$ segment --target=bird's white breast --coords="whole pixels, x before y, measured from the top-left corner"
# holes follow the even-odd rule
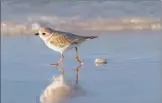
[[[69,48],[69,45],[65,46],[66,47],[61,48],[52,44],[49,42],[50,43],[46,43],[46,44],[49,48],[61,53],[62,53]]]
[[[45,42],[45,43],[49,48],[58,52],[63,53],[65,51],[71,50],[71,49],[79,46],[81,44],[76,44],[70,45],[70,44],[62,48],[55,45],[49,42]]]

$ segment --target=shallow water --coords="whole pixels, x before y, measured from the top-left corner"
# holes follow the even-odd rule
[[[46,97],[46,100],[61,101],[64,103],[160,103],[160,45],[160,32],[138,32],[130,32],[110,33],[101,36],[97,39],[91,40],[86,42],[80,46],[79,51],[79,55],[81,59],[84,63],[81,67],[78,73],[78,80],[77,82],[76,70],[75,70],[78,64],[75,60],[75,54],[74,50],[65,53],[65,58],[61,65],[65,72],[63,77],[60,71],[54,66],[49,66],[50,63],[54,63],[60,58],[60,54],[51,50],[46,47],[41,39],[37,37],[33,36],[18,36],[12,37],[8,36],[3,36],[1,40],[2,46],[2,59],[1,78],[2,88],[1,95],[2,103],[40,103],[40,96],[43,95]],[[108,63],[103,66],[97,66],[94,62],[96,58],[103,58],[108,59]],[[52,81],[53,75],[57,78],[63,78],[58,81],[56,80]],[[58,86],[61,88],[52,89]]]

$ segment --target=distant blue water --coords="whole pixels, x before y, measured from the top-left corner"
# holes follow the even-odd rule
[[[62,2],[56,1],[46,1],[46,2],[43,0],[32,0],[28,1],[24,0],[2,0],[2,20],[9,19],[14,19],[12,18],[18,19],[16,18],[21,18],[21,20],[27,19],[28,17],[32,17],[40,15],[41,16],[46,16],[44,15],[53,16],[66,17],[81,16],[81,18],[95,18],[99,17],[106,18],[112,18],[131,17],[142,17],[155,18],[160,17],[160,12],[161,2],[159,1],[137,1],[139,2],[131,1],[78,1],[74,2],[74,1],[69,2],[63,1]]]
[[[109,33],[105,35],[100,36],[100,38],[89,41],[80,46],[79,51],[79,55],[81,59],[85,63],[81,67],[78,76],[78,84],[76,84],[76,72],[75,70],[78,65],[75,59],[75,54],[74,50],[69,52],[65,53],[65,58],[61,65],[61,66],[65,71],[64,77],[64,81],[67,85],[73,92],[73,96],[67,93],[71,92],[66,91],[68,99],[64,99],[63,96],[59,96],[55,94],[59,100],[63,100],[63,103],[130,103],[160,103],[160,57],[159,55],[161,51],[160,47],[161,37],[161,33],[148,31],[149,32],[139,32],[131,32]],[[56,83],[56,81],[51,82],[53,76],[57,77],[60,76],[60,71],[55,67],[49,66],[48,64],[54,63],[60,58],[60,54],[47,48],[41,39],[37,37],[33,36],[24,36],[6,37],[6,36],[1,39],[2,43],[1,74],[1,91],[1,99],[2,103],[39,103],[40,96],[47,91],[47,86],[49,91],[46,98],[56,100],[56,98],[52,97],[52,88],[56,86],[56,84],[51,86],[51,83]],[[94,62],[96,58],[103,58],[108,59],[108,64],[100,67],[96,66]],[[55,89],[54,93],[62,93],[62,90],[66,89],[65,87],[61,87],[62,89]]]

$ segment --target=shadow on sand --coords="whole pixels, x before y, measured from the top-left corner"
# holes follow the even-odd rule
[[[82,96],[86,95],[86,91],[79,85],[78,74],[79,76],[79,71],[81,67],[80,65],[76,67],[76,79],[75,83],[71,83],[71,82],[65,80],[64,75],[64,70],[61,66],[57,66],[58,70],[62,71],[60,75],[56,77],[54,76],[52,77],[52,81],[43,91],[40,97],[40,103],[60,103],[71,98],[78,97],[78,96]]]

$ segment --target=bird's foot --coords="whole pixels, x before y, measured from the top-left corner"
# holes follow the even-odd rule
[[[85,62],[80,62],[80,65],[83,65],[84,63]]]
[[[83,65],[84,63],[84,62],[80,60],[81,61],[76,61],[80,64],[78,65]]]

